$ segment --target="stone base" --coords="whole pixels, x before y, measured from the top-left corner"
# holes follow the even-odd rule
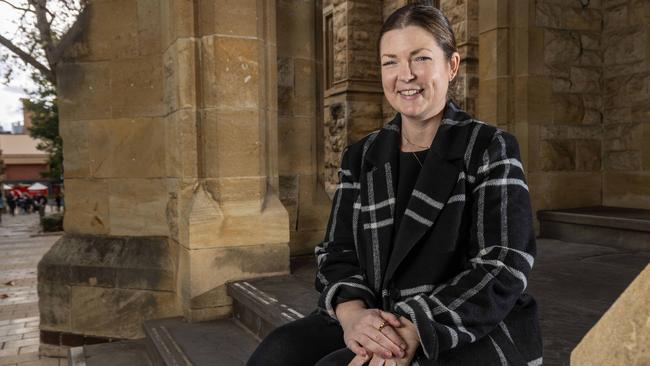
[[[175,275],[177,258],[176,247],[165,238],[159,237],[113,237],[65,234],[43,257],[38,266],[38,291],[41,320],[40,329],[44,331],[106,338],[129,339],[143,337],[142,324],[143,320],[180,315],[180,310],[177,299]]]

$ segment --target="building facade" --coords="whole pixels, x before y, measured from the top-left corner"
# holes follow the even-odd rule
[[[395,114],[382,96],[376,42],[383,20],[406,0],[197,0],[103,0],[92,2],[80,20],[87,31],[66,53],[66,62],[59,67],[60,128],[64,144],[66,199],[65,234],[38,265],[43,352],[57,353],[73,337],[134,338],[142,335],[141,324],[144,319],[181,315],[193,322],[227,316],[232,308],[224,283],[232,280],[287,273],[290,255],[308,254],[323,237],[342,148],[378,128]],[[452,22],[461,56],[461,69],[453,89],[454,100],[478,118],[513,133],[518,138],[535,210],[602,205],[650,208],[650,15],[650,2],[635,0],[442,0],[435,2]]]

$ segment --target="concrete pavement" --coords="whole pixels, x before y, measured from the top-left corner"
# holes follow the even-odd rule
[[[0,225],[0,366],[59,366],[67,365],[67,360],[55,358],[42,358],[38,356],[39,336],[39,316],[37,290],[37,263],[60,236],[34,236],[38,231],[38,214],[21,215],[11,216],[3,213]]]

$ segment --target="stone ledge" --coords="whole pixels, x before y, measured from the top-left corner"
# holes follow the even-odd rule
[[[127,289],[140,289],[162,291],[175,291],[175,284],[174,275],[176,267],[172,249],[166,237],[115,237],[66,234],[58,240],[38,264],[38,281],[43,282]]]

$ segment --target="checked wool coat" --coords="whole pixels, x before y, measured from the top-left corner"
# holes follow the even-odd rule
[[[350,299],[361,299],[370,307],[390,311],[410,319],[418,330],[420,346],[412,365],[542,365],[542,347],[535,300],[524,292],[536,251],[529,194],[516,140],[511,134],[473,119],[450,101],[443,112],[443,119],[424,162],[397,232],[393,232],[397,168],[399,152],[401,121],[399,114],[390,123],[347,148],[343,154],[338,184],[324,241],[315,250],[318,263],[316,286],[320,293],[319,308],[335,319],[334,307],[340,302]]]

